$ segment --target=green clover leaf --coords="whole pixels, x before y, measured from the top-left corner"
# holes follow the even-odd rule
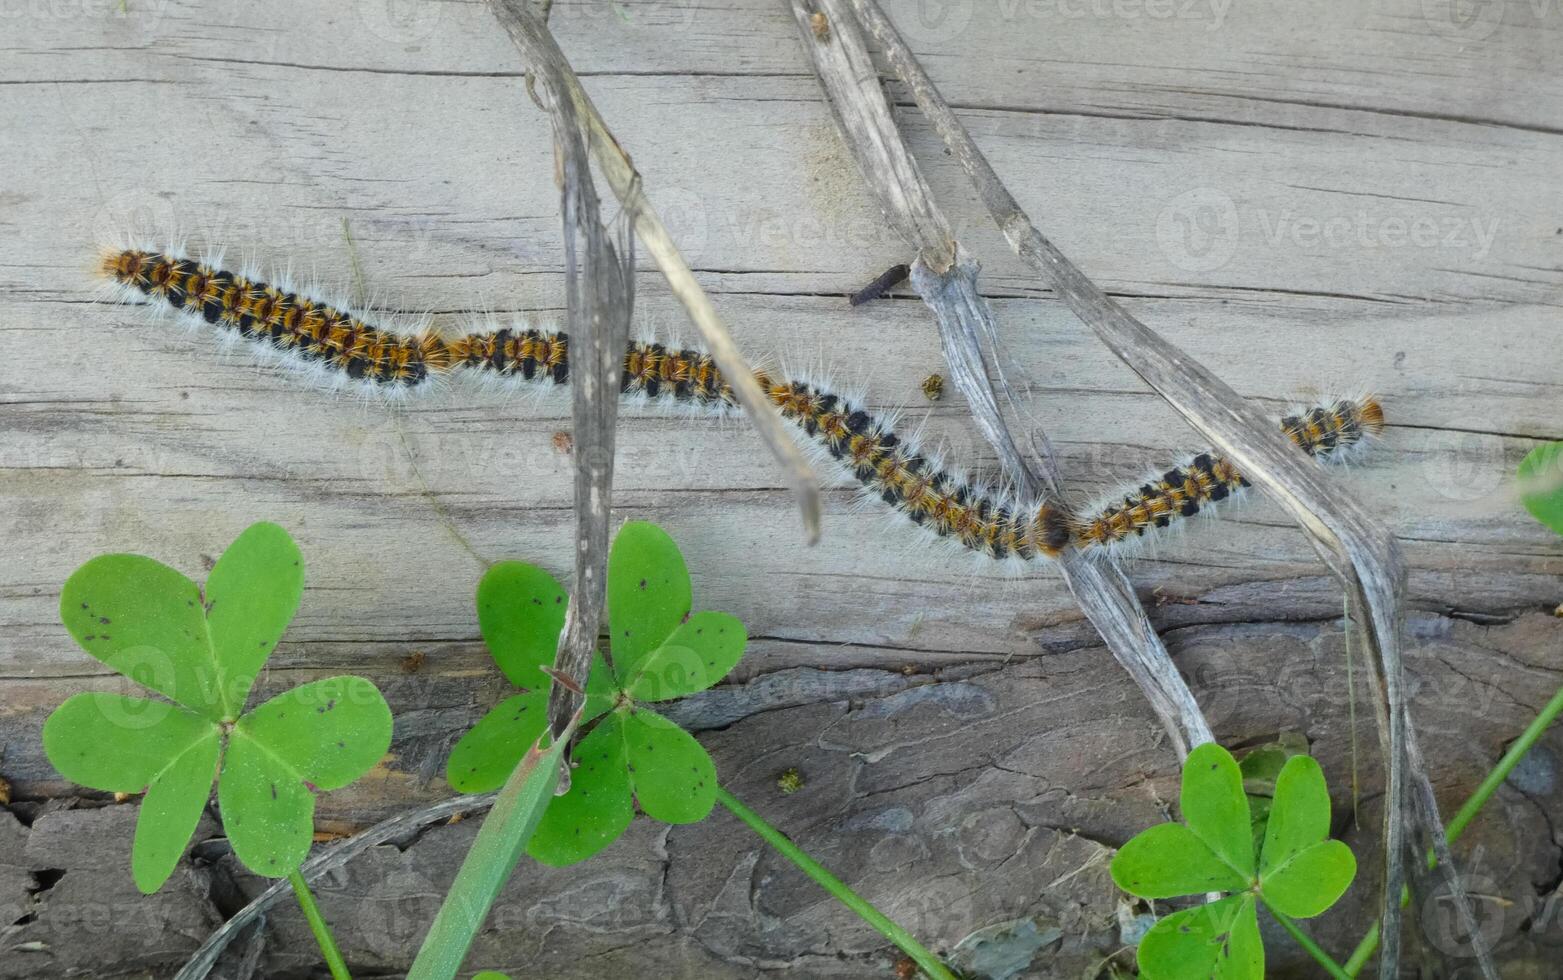
[[[1522,503],[1533,517],[1556,533],[1563,536],[1563,442],[1554,442],[1537,446],[1522,459],[1517,471]]]
[[[1347,844],[1329,838],[1330,804],[1324,775],[1316,760],[1308,756],[1294,756],[1286,764],[1278,775],[1259,868],[1260,894],[1270,907],[1293,918],[1310,918],[1320,914],[1339,900],[1355,875],[1355,860]]]
[[[1184,765],[1180,804],[1188,829],[1209,847],[1221,861],[1246,880],[1252,878],[1255,867],[1249,804],[1243,788],[1241,771],[1235,759],[1217,744],[1207,742],[1190,753]]]
[[[1162,918],[1141,940],[1138,953],[1141,976],[1149,980],[1183,980],[1198,977],[1244,980],[1263,976],[1264,956],[1257,920],[1255,899],[1250,893],[1170,914]]]
[[[569,791],[553,799],[529,842],[528,853],[545,864],[563,866],[583,861],[612,843],[630,826],[637,805],[649,817],[674,824],[703,820],[714,805],[717,785],[714,763],[692,735],[642,704],[670,700],[710,688],[728,674],[741,657],[748,637],[740,620],[721,612],[691,612],[692,590],[686,563],[670,535],[648,522],[629,522],[617,533],[609,557],[607,584],[609,632],[613,665],[597,653],[587,683],[583,722],[600,719],[576,747]],[[495,566],[480,584],[478,605],[483,634],[496,660],[513,682],[544,676],[536,667],[552,662],[563,620],[562,589],[543,571],[517,562]],[[499,786],[546,726],[546,689],[510,697],[495,707],[458,742],[449,759],[448,779],[456,789],[471,793]]]
[[[1250,807],[1255,849],[1259,849],[1263,843],[1277,778],[1287,761],[1294,756],[1307,754],[1308,744],[1305,737],[1295,732],[1286,732],[1279,735],[1276,741],[1258,746],[1248,751],[1238,762]]]
[[[619,531],[611,547],[607,579],[607,598],[611,645],[615,670],[621,679],[634,676],[643,658],[658,649],[691,612],[692,589],[685,561],[669,534],[650,522],[629,522]]]
[[[539,668],[553,663],[567,611],[566,591],[549,572],[529,564],[511,561],[494,564],[485,574],[479,584],[476,598],[481,633],[494,661],[512,684],[519,688],[546,687],[549,679]]]
[[[567,613],[567,592],[546,570],[526,563],[509,561],[494,564],[479,582],[476,599],[480,630],[495,662],[511,683],[523,691],[496,704],[454,745],[447,764],[447,782],[461,793],[480,793],[498,789],[546,728],[550,678],[541,668],[552,665]],[[583,721],[607,711],[612,703],[603,699],[612,688],[606,664],[597,653],[586,685],[591,697]]]
[[[335,789],[352,782],[384,756],[390,741],[392,715],[372,682],[349,676],[327,678],[289,691],[241,715],[254,681],[295,613],[301,599],[304,572],[301,554],[287,532],[275,524],[258,523],[245,530],[218,560],[203,590],[177,571],[143,556],[115,554],[90,559],[66,581],[61,598],[61,620],[83,649],[119,673],[166,697],[169,701],[95,692],[74,695],[49,716],[42,735],[47,756],[66,779],[107,792],[144,792],[132,850],[132,876],[143,893],[154,893],[170,876],[188,844],[216,780],[225,830],[238,857],[256,874],[284,877],[306,857],[313,831],[314,789]]]
[[[1314,758],[1291,753],[1291,745],[1272,746],[1276,752],[1258,753],[1241,767],[1224,748],[1208,743],[1193,750],[1184,765],[1181,800],[1185,824],[1162,824],[1138,834],[1120,849],[1110,868],[1115,882],[1127,892],[1144,898],[1161,899],[1217,892],[1232,893],[1225,899],[1166,915],[1145,935],[1137,952],[1142,975],[1149,978],[1219,977],[1262,978],[1264,958],[1257,922],[1257,905],[1262,902],[1277,914],[1305,919],[1324,912],[1342,896],[1355,875],[1355,859],[1346,844],[1329,839],[1330,803],[1323,773]],[[1258,845],[1244,777],[1251,788],[1273,793],[1264,821],[1262,847]]]

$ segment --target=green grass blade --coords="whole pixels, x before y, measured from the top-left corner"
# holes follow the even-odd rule
[[[546,749],[535,745],[516,767],[484,821],[420,949],[408,975],[408,980],[453,980],[476,934],[482,927],[492,905],[512,873],[545,810],[553,800],[561,756],[579,721],[579,714],[563,734]]]
[[[716,799],[762,838],[836,899],[891,941],[919,966],[926,975],[934,980],[955,980],[954,974],[931,952],[902,927],[881,912],[817,862],[784,834],[719,786],[716,791]]]

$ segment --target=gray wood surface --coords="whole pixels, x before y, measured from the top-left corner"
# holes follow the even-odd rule
[[[259,884],[235,872],[210,824],[193,865],[155,899],[136,897],[126,869],[134,806],[104,808],[55,776],[37,742],[43,717],[70,692],[118,685],[57,624],[59,585],[79,563],[104,550],[140,550],[196,575],[250,521],[276,519],[294,531],[310,567],[303,608],[272,660],[266,691],[346,668],[374,677],[398,711],[393,757],[360,785],[322,798],[320,828],[340,833],[445,793],[439,765],[447,746],[501,691],[478,637],[470,598],[484,560],[518,558],[569,571],[572,461],[552,447],[570,404],[459,386],[398,410],[322,394],[203,336],[100,302],[90,272],[96,248],[128,230],[173,231],[339,286],[352,279],[344,218],[376,302],[456,327],[475,308],[561,316],[564,283],[547,119],[527,101],[515,53],[478,3],[128,2],[0,3],[0,766],[17,802],[0,820],[1,976],[162,975]],[[1443,2],[910,0],[886,6],[1004,178],[1053,239],[1137,315],[1275,411],[1322,394],[1377,391],[1392,425],[1346,478],[1357,499],[1396,530],[1410,566],[1408,654],[1416,716],[1444,806],[1452,810],[1563,678],[1563,547],[1514,502],[1512,466],[1538,440],[1563,438],[1563,182],[1563,7],[1540,0],[1484,4],[1464,23]],[[1064,931],[1023,975],[1078,975],[1121,945],[1103,855],[1176,799],[1176,765],[1153,717],[1049,572],[1018,579],[920,548],[917,537],[832,484],[821,544],[806,550],[782,479],[743,422],[627,415],[618,434],[617,512],[663,522],[690,558],[698,606],[735,612],[756,637],[734,683],[683,706],[735,791],[942,949],[978,928],[1025,917]],[[911,292],[851,310],[842,296],[904,256],[841,146],[784,2],[560,3],[552,25],[747,356],[824,369],[930,432],[978,471],[994,467],[960,402],[926,403],[917,385],[941,366],[935,325]],[[471,966],[542,967],[563,976],[752,976],[791,967],[817,977],[887,973],[895,957],[726,819],[671,831],[647,824],[573,875],[527,870]],[[1311,736],[1342,805],[1349,801],[1350,741],[1338,587],[1279,508],[1255,499],[1146,552],[1129,569],[1222,742],[1241,745],[1292,728]],[[908,113],[902,125],[964,244],[981,260],[1014,369],[1074,491],[1089,499],[1194,446],[1187,428],[1017,263],[925,123]],[[1551,735],[1520,788],[1506,788],[1460,852],[1504,906],[1499,950],[1513,976],[1534,975],[1563,942],[1556,898],[1562,738]],[[365,977],[402,970],[472,828],[458,824],[367,857],[321,899]],[[306,975],[309,941],[290,911],[272,916],[263,975]],[[654,271],[637,284],[644,329],[693,337]],[[1376,743],[1365,700],[1358,713],[1363,827],[1374,827]],[[1370,903],[1356,890],[1316,931],[1343,956]],[[1431,904],[1409,921],[1460,964]],[[792,765],[808,785],[783,798],[773,780]],[[1278,937],[1275,964],[1299,962]]]

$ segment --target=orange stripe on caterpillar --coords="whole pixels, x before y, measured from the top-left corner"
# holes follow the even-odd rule
[[[1200,454],[1182,466],[1175,467],[1076,523],[1074,535],[1081,548],[1103,547],[1142,536],[1152,530],[1194,516],[1210,506],[1236,495],[1251,485],[1225,456],[1212,452]],[[1358,400],[1344,399],[1282,419],[1281,429],[1301,450],[1318,459],[1326,460],[1383,431],[1385,422],[1381,404],[1371,396]]]

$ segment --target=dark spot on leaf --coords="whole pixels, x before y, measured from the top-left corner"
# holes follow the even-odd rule
[[[1191,928],[1187,925],[1180,925],[1179,930],[1182,934],[1187,934],[1191,932]]]
[[[563,596],[557,596],[555,600],[556,605],[563,602]]]
[[[81,608],[86,611],[89,607],[87,602],[83,601],[81,604]]]
[[[641,590],[645,590],[647,586],[647,581],[643,578],[639,580],[639,587]]]
[[[111,636],[107,634],[102,634],[99,639],[106,641],[111,639]]]
[[[97,639],[96,635],[89,635],[84,638],[88,641],[93,641]]]
[[[540,598],[535,597],[531,600],[534,605],[541,605],[542,603]]]
[[[338,741],[336,744],[339,749],[345,748],[345,741]]]
[[[258,646],[260,648],[264,648],[268,645],[266,641],[262,640],[263,641],[259,641]]]
[[[107,617],[99,617],[99,624],[110,624],[111,620]]]
[[[271,796],[273,800],[277,800],[278,796],[277,788],[275,782],[270,785]]]

